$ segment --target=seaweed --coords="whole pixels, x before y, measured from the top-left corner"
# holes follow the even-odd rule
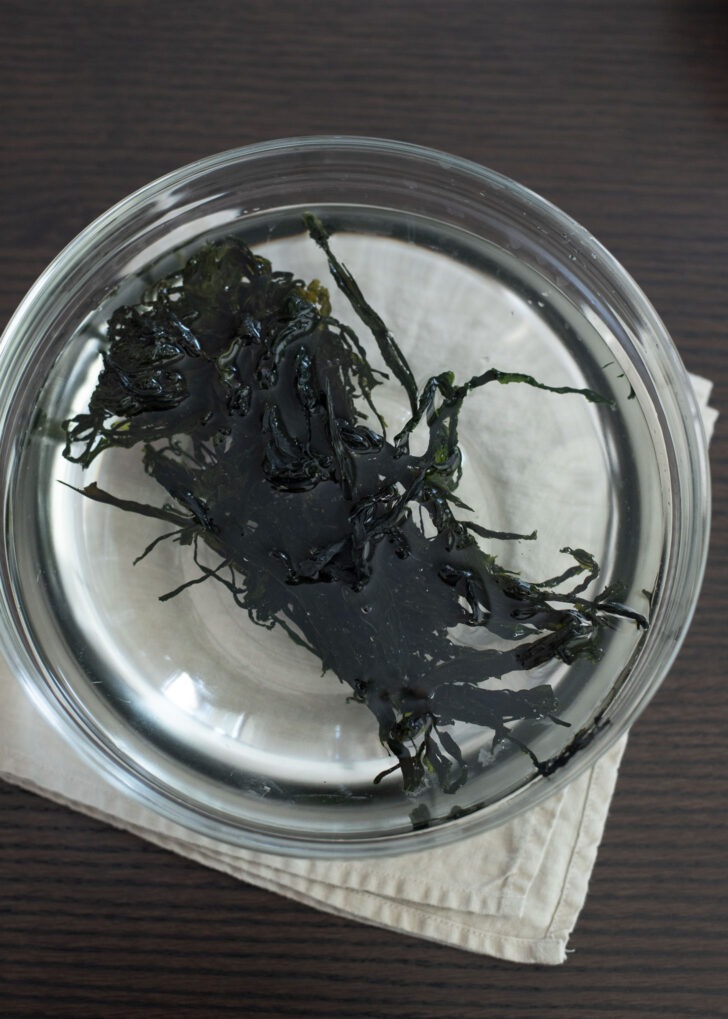
[[[536,535],[491,530],[471,520],[457,492],[463,469],[457,426],[464,401],[488,385],[525,385],[598,403],[605,399],[593,390],[546,386],[528,374],[491,369],[458,385],[452,371],[442,371],[418,389],[414,373],[390,331],[333,252],[327,230],[315,216],[305,214],[304,225],[327,259],[332,278],[374,339],[387,372],[373,369],[357,332],[333,316],[327,288],[275,268],[235,236],[207,243],[177,272],[156,282],[137,305],[118,308],[110,318],[102,367],[87,410],[65,423],[65,457],[85,469],[109,448],[140,450],[145,470],[165,495],[158,507],[120,498],[92,483],[78,490],[87,498],[171,525],[139,554],[140,560],[165,539],[189,546],[199,572],[194,579],[162,596],[168,601],[193,584],[221,582],[255,625],[281,628],[351,690],[350,699],[369,708],[382,742],[397,762],[375,779],[398,770],[405,790],[413,794],[430,782],[450,793],[465,783],[469,768],[450,729],[460,721],[490,729],[494,744],[508,742],[528,755],[537,773],[550,774],[561,762],[540,761],[514,730],[524,719],[565,726],[553,688],[543,683],[519,690],[483,684],[554,661],[599,660],[603,633],[620,618],[646,629],[648,620],[622,603],[609,586],[589,599],[584,592],[598,580],[599,566],[586,550],[564,547],[569,564],[558,576],[531,582],[504,568],[478,541],[538,540]],[[401,387],[410,409],[407,424],[391,439],[375,403],[376,389],[389,376]],[[498,639],[495,646],[474,648],[452,638],[461,626],[486,629]],[[426,429],[426,449],[412,454],[409,440],[417,427]]]

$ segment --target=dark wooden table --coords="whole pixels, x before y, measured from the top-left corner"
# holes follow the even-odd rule
[[[597,235],[636,277],[661,313],[689,368],[716,381],[715,405],[726,408],[728,324],[728,4],[695,0],[417,0],[319,2],[80,0],[70,3],[1,0],[0,15],[0,318],[3,324],[40,270],[73,235],[114,201],[161,173],[205,154],[267,138],[312,133],[354,133],[398,138],[451,151],[499,170],[549,197]],[[726,625],[728,420],[722,419],[713,440],[714,526],[707,576],[694,626],[671,674],[634,730],[587,902],[563,968],[517,967],[331,917],[226,878],[10,786],[0,786],[0,1016],[180,1017],[221,1015],[275,1017],[633,1017],[728,1016],[728,899]]]

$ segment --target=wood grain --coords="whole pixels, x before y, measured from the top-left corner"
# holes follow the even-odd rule
[[[558,204],[599,237],[636,277],[663,316],[689,368],[715,380],[715,405],[725,407],[728,333],[728,7],[722,3],[658,0],[449,0],[293,3],[78,0],[69,4],[0,1],[0,322],[4,323],[37,274],[73,235],[110,204],[161,173],[208,153],[266,138],[315,133],[369,134],[417,142],[467,156],[522,181]],[[711,448],[715,505],[708,572],[695,623],[671,674],[633,732],[588,898],[565,966],[555,969],[508,965],[324,915],[214,873],[9,786],[0,786],[0,1013],[4,1016],[182,1017],[223,1015],[271,1017],[556,1017],[715,1017],[728,1015],[726,831],[726,670],[728,425],[721,419]]]

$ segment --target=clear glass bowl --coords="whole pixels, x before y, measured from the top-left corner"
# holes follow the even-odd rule
[[[7,327],[0,350],[0,461],[3,481],[0,625],[6,658],[48,716],[98,771],[167,819],[226,842],[269,851],[321,856],[395,853],[442,844],[501,823],[542,800],[596,761],[632,724],[669,669],[689,623],[701,581],[708,535],[709,485],[700,415],[685,371],[665,328],[633,280],[585,230],[540,197],[487,169],[438,152],[388,141],[335,137],[275,141],[213,156],[156,181],[115,206],[80,234],[42,274]],[[468,780],[455,791],[444,792],[433,772],[417,791],[405,790],[397,770],[375,782],[396,761],[381,743],[376,718],[309,650],[292,641],[282,627],[256,627],[223,584],[193,583],[171,601],[159,597],[200,577],[188,546],[165,540],[135,565],[134,560],[168,526],[79,493],[92,482],[118,497],[162,506],[164,495],[142,467],[139,449],[105,452],[86,470],[64,457],[63,421],[85,410],[98,375],[108,319],[114,308],[139,301],[144,287],[175,270],[208,239],[235,233],[280,269],[325,282],[336,316],[354,328],[376,363],[377,345],[329,274],[325,257],[302,225],[306,210],[325,221],[333,245],[407,357],[419,388],[432,376],[452,369],[459,383],[492,369],[535,376],[545,386],[595,390],[609,401],[594,403],[577,394],[557,394],[522,383],[485,386],[467,396],[459,423],[464,475],[458,492],[482,528],[537,535],[535,540],[478,538],[503,569],[532,582],[555,577],[576,563],[567,549],[585,549],[601,567],[581,596],[594,598],[607,587],[650,626],[616,614],[601,636],[599,660],[551,661],[480,685],[519,693],[548,684],[557,696],[559,725],[548,716],[512,721],[506,736],[485,724],[442,723],[468,766]],[[409,406],[392,379],[381,386],[381,406],[392,434],[408,420]],[[458,647],[502,649],[504,639],[461,624],[450,632]],[[398,657],[391,613],[372,630],[386,668]],[[413,754],[423,735],[412,733]]]

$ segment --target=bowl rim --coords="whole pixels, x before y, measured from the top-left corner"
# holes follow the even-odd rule
[[[89,251],[107,246],[131,217],[151,208],[163,196],[219,170],[268,157],[284,157],[289,153],[372,153],[385,157],[402,157],[414,165],[426,165],[482,183],[526,204],[567,234],[570,241],[589,251],[602,270],[618,284],[629,302],[637,308],[646,328],[657,338],[660,353],[675,382],[669,392],[684,433],[670,438],[681,441],[691,457],[692,506],[698,514],[695,520],[699,549],[692,560],[693,584],[691,600],[659,676],[632,703],[629,718],[583,751],[575,765],[537,788],[533,784],[523,810],[534,808],[587,770],[626,733],[663,681],[676,657],[693,616],[708,553],[710,509],[710,482],[706,441],[698,403],[679,354],[669,334],[647,297],[628,272],[589,231],[547,199],[504,175],[464,158],[412,143],[354,135],[315,135],[272,139],[215,153],[181,166],[140,187],[103,212],[69,242],[38,277],[10,319],[0,339],[0,365],[11,355],[7,351],[26,318],[40,315],[55,287],[87,259]],[[357,840],[337,839],[320,840],[307,836],[284,839],[245,830],[244,838],[227,836],[229,842],[288,855],[334,856],[362,854],[369,856],[424,849],[471,835],[485,827],[479,811],[426,829]],[[104,764],[105,775],[163,815],[168,795],[150,787],[140,788],[138,776],[131,790],[127,776],[118,775],[118,762],[108,760],[102,749],[84,742],[79,749],[95,765]],[[55,710],[18,660],[20,678],[56,729],[78,736],[77,723]],[[4,383],[0,383],[0,421],[3,416]],[[171,820],[184,824],[176,804]],[[216,822],[213,831],[204,832],[225,839]],[[519,792],[499,802],[505,806]],[[4,598],[1,613],[7,616]]]

